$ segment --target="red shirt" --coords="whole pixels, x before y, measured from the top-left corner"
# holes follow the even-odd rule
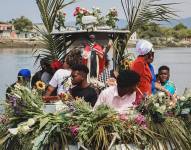
[[[144,59],[144,57],[140,57],[140,56],[132,63],[131,68],[131,69],[138,73],[140,76],[140,82],[138,86],[139,90],[143,93],[142,94],[150,95],[152,93],[151,89],[152,83],[152,75],[150,71],[149,65],[147,63]],[[140,93],[139,91],[136,92]]]

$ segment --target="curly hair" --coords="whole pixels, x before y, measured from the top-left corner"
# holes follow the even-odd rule
[[[64,62],[65,60],[66,62],[69,66],[77,65],[75,64],[81,64],[82,62],[81,51],[77,48],[73,48],[75,49],[69,50],[71,51],[67,53],[64,58]]]

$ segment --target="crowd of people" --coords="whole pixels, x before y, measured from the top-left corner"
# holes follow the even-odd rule
[[[42,96],[44,100],[49,96],[59,96],[63,93],[70,93],[74,98],[79,97],[90,103],[92,107],[96,108],[98,105],[104,104],[108,106],[121,113],[132,107],[139,105],[145,97],[158,92],[164,92],[165,94],[173,99],[176,97],[176,90],[175,86],[173,82],[169,80],[170,76],[170,68],[167,66],[161,66],[158,70],[158,74],[155,74],[154,68],[152,65],[154,58],[154,53],[153,44],[148,41],[144,40],[139,40],[136,45],[136,49],[138,54],[137,58],[133,62],[129,70],[122,70],[118,72],[118,75],[112,76],[109,74],[105,79],[113,80],[112,84],[108,84],[104,79],[104,83],[108,85],[104,90],[100,91],[96,90],[94,86],[89,83],[89,77],[91,74],[99,80],[102,81],[104,77],[100,78],[100,75],[105,75],[100,70],[100,68],[95,70],[89,66],[94,66],[98,67],[104,64],[102,63],[100,64],[91,60],[87,60],[84,64],[85,55],[82,61],[70,55],[66,55],[63,61],[59,63],[58,67],[55,69],[46,61],[43,58],[40,63],[42,69],[36,73],[31,80],[31,74],[30,70],[26,69],[21,69],[18,74],[18,80],[12,85],[7,89],[6,94],[7,100],[15,84],[19,84],[25,86],[36,88],[37,81],[43,81],[46,85],[46,89]],[[100,62],[103,61],[101,56],[103,53],[102,49],[97,45],[97,51],[90,48],[95,46],[86,46],[86,54],[88,51],[90,58],[85,59],[95,59]],[[90,51],[94,51],[93,55]],[[98,55],[99,59],[95,57]],[[103,66],[101,70],[104,71]],[[105,69],[108,69],[107,65]],[[106,61],[104,63],[107,64]]]

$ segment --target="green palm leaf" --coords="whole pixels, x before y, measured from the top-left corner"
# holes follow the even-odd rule
[[[41,39],[40,39],[43,45],[43,48],[41,49],[36,49],[34,50],[34,54],[36,57],[36,62],[37,62],[39,58],[46,58],[48,62],[49,61],[56,59],[60,60],[61,59],[63,58],[66,53],[67,47],[66,48],[66,43],[64,37],[60,36],[59,38],[51,34],[53,31],[57,14],[59,10],[63,9],[66,6],[76,1],[74,0],[69,1],[71,2],[65,3],[64,4],[64,0],[36,0],[36,2],[40,12],[42,21],[45,27],[45,29],[41,29],[37,27],[36,28],[37,32],[42,36]]]
[[[130,32],[129,38],[135,31],[146,24],[150,22],[157,21],[167,21],[174,16],[176,16],[175,13],[176,12],[169,7],[172,5],[177,3],[161,3],[161,0],[121,0],[121,3],[127,20],[128,28],[128,29]]]

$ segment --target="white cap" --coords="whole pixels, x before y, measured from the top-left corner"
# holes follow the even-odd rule
[[[151,51],[153,51],[154,53],[153,44],[146,40],[139,40],[136,45],[136,49],[138,53],[138,55],[145,55]]]

